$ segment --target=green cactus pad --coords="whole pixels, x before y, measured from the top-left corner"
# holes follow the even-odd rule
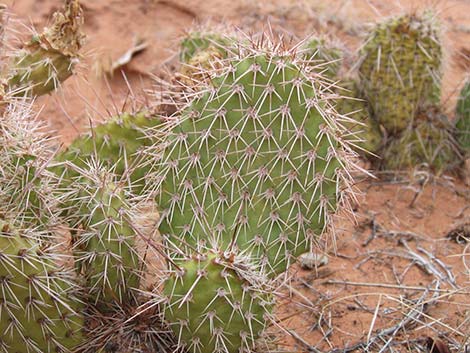
[[[344,169],[350,168],[346,143],[342,138],[341,120],[322,93],[323,86],[309,74],[309,67],[304,58],[298,59],[292,51],[284,55],[267,51],[247,48],[239,58],[233,58],[227,70],[213,80],[214,86],[201,93],[182,114],[181,120],[172,131],[158,161],[154,163],[155,172],[149,186],[157,193],[156,201],[162,213],[161,233],[184,251],[192,252],[195,248],[208,246],[223,249],[237,247],[250,256],[272,274],[285,271],[293,258],[310,249],[311,241],[324,232],[330,214],[336,209],[337,191],[345,176]]]
[[[77,299],[72,296],[74,289],[71,278],[55,264],[51,257],[45,254],[34,238],[31,231],[21,231],[14,228],[6,221],[0,220],[0,353],[23,353],[40,352],[44,353],[71,352],[77,346],[82,343],[83,338],[82,333],[84,322],[80,314],[81,307]]]
[[[189,32],[186,37],[181,40],[180,47],[180,60],[184,63],[189,63],[194,56],[200,52],[205,50],[211,47],[219,52],[222,57],[227,53],[227,47],[233,40],[228,36],[226,36],[214,30],[207,30],[203,29]]]
[[[151,130],[156,130],[161,123],[159,119],[142,112],[134,114],[124,113],[106,122],[95,127],[88,133],[76,138],[68,148],[57,156],[56,159],[61,164],[54,169],[57,174],[66,173],[61,177],[67,180],[78,175],[78,171],[67,167],[63,162],[70,162],[76,167],[81,168],[85,168],[91,159],[96,159],[105,165],[113,169],[115,174],[132,179],[132,185],[138,189],[138,185],[142,183],[148,169],[142,168],[136,168],[137,162],[135,159],[139,150],[154,143],[154,139],[150,138],[148,134]],[[154,131],[154,135],[158,133]]]
[[[123,189],[111,181],[113,177],[109,172],[102,170],[93,171],[93,167],[90,167],[89,176],[81,175],[72,186],[77,192],[75,199],[80,206],[75,220],[71,222],[72,228],[82,227],[83,231],[77,232],[73,244],[75,260],[79,272],[85,279],[85,285],[90,301],[101,305],[105,310],[107,306],[133,301],[134,295],[134,290],[139,288],[140,276],[140,262],[135,247],[136,234],[131,224],[131,218]]]
[[[64,11],[55,13],[52,26],[39,35],[33,37],[31,41],[24,48],[15,55],[9,68],[7,81],[9,93],[15,96],[22,96],[26,95],[37,96],[49,93],[54,90],[73,73],[72,69],[78,60],[78,52],[81,48],[84,36],[81,31],[83,24],[83,13],[77,0],[71,0],[66,3]]]
[[[376,154],[380,148],[382,143],[382,134],[377,123],[372,118],[369,113],[369,108],[366,101],[361,98],[360,92],[355,82],[347,80],[338,84],[338,92],[341,97],[338,101],[336,108],[338,112],[351,119],[344,124],[348,131],[351,144],[356,152],[365,158],[374,159],[374,154]]]
[[[314,37],[309,39],[301,49],[302,53],[313,66],[327,78],[331,80],[335,80],[341,67],[342,61],[344,54],[342,49],[332,41],[324,37]]]
[[[460,146],[466,155],[470,155],[470,82],[467,81],[461,91],[458,102],[457,107],[456,115],[457,119],[455,126],[456,134],[456,138]]]
[[[52,157],[52,153],[50,149],[50,142],[43,132],[44,126],[35,120],[30,105],[12,103],[5,106],[0,124],[0,213],[11,219],[15,219],[19,223],[28,227],[34,227],[47,221],[50,214],[51,209],[44,206],[47,202],[48,192],[52,182],[45,169],[47,164]]]
[[[171,323],[171,327],[180,344],[184,346],[192,353],[211,353],[215,352],[234,353],[249,351],[254,347],[258,335],[266,326],[265,314],[269,312],[270,303],[266,301],[267,295],[263,295],[251,287],[248,281],[241,275],[247,270],[237,271],[236,265],[210,252],[209,255],[201,255],[196,259],[180,260],[175,264],[180,268],[165,282],[164,293],[169,300],[165,311],[165,319]]]
[[[383,167],[388,170],[398,170],[412,168],[420,165],[425,164],[438,173],[452,168],[458,160],[458,149],[452,134],[452,127],[446,116],[440,112],[438,108],[433,109],[429,108],[426,112],[420,113],[416,119],[414,124],[404,131],[399,137],[392,139],[390,143],[386,146],[383,152]]]
[[[12,64],[14,69],[8,82],[10,93],[17,96],[21,96],[27,94],[34,96],[38,96],[46,94],[58,88],[60,84],[73,74],[72,70],[74,63],[72,58],[63,55],[58,51],[51,49],[47,50],[40,47],[34,50],[20,52]]]
[[[405,15],[388,20],[376,26],[367,39],[362,49],[362,57],[359,68],[362,88],[365,96],[369,102],[375,119],[391,134],[402,131],[411,123],[419,110],[429,104],[439,103],[440,94],[441,66],[442,53],[438,25],[435,19],[430,14],[426,14],[421,17],[414,15]]]

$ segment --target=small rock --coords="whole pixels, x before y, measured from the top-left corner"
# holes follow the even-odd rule
[[[328,264],[328,258],[326,255],[309,252],[310,253],[305,253],[300,256],[299,258],[299,262],[302,269],[308,270],[312,270],[317,268]]]

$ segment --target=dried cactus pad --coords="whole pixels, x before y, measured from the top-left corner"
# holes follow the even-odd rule
[[[265,327],[266,323],[265,316],[269,311],[270,304],[264,299],[268,297],[251,288],[249,282],[236,270],[234,265],[215,254],[210,253],[194,259],[178,261],[179,270],[173,273],[165,285],[164,292],[168,299],[165,316],[181,345],[186,347],[190,353],[207,353],[220,352],[227,353],[250,352],[255,344],[258,335]]]
[[[14,228],[6,220],[0,220],[0,353],[23,353],[40,352],[45,353],[70,352],[83,341],[82,330],[84,323],[79,313],[80,305],[76,298],[72,297],[73,286],[72,279],[56,266],[52,258],[44,253],[35,240],[32,231],[21,231]]]
[[[284,55],[266,50],[248,49],[240,57],[232,59],[228,69],[213,81],[215,86],[200,94],[182,114],[181,121],[174,127],[159,161],[155,163],[156,170],[151,187],[158,192],[156,200],[162,212],[161,233],[184,251],[192,252],[194,248],[209,246],[224,250],[238,247],[270,272],[283,272],[294,257],[309,249],[313,238],[322,234],[328,222],[328,217],[336,208],[339,187],[344,178],[344,170],[350,168],[340,125],[340,119],[322,92],[322,86],[307,72],[310,66],[290,52]]]
[[[362,49],[362,60],[359,67],[359,72],[362,83],[362,89],[371,106],[375,119],[391,133],[396,133],[405,129],[413,120],[419,109],[430,103],[438,103],[440,96],[441,64],[442,52],[437,21],[429,13],[421,16],[407,14],[399,17],[393,18],[377,25],[370,34]]]

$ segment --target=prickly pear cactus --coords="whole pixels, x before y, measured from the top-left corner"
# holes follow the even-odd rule
[[[232,41],[228,35],[223,35],[223,30],[215,28],[213,29],[201,28],[190,32],[181,40],[180,47],[180,60],[184,63],[189,63],[194,56],[203,51],[211,47],[211,51],[216,51],[218,56],[224,57],[227,52],[227,47],[230,43]]]
[[[81,309],[79,301],[73,297],[74,287],[72,283],[73,279],[57,266],[54,259],[40,248],[38,243],[35,239],[36,235],[32,231],[16,229],[5,220],[0,220],[0,353],[23,353],[40,352],[45,353],[70,352],[83,341],[82,332],[84,321],[79,313]]]
[[[52,209],[43,206],[47,203],[48,190],[52,183],[52,179],[47,176],[46,165],[52,157],[48,137],[41,131],[45,127],[35,120],[31,105],[13,103],[4,105],[0,125],[0,212],[10,218],[15,220],[23,225],[34,227],[47,220]]]
[[[208,253],[191,259],[180,260],[175,264],[178,268],[170,277],[165,284],[164,293],[169,300],[165,310],[165,316],[180,344],[188,349],[188,352],[201,353],[223,352],[228,353],[251,352],[260,333],[266,327],[266,317],[270,310],[269,296],[252,287],[249,280],[245,278],[249,272],[246,268],[240,268],[232,261],[214,253]]]
[[[113,170],[115,174],[131,179],[133,187],[137,189],[142,185],[147,169],[143,168],[135,168],[138,164],[136,160],[138,152],[146,146],[152,145],[156,141],[148,134],[159,135],[158,127],[162,124],[159,119],[143,112],[133,114],[125,113],[113,118],[106,122],[95,127],[88,133],[76,138],[66,150],[57,155],[56,159],[59,163],[59,166],[54,168],[55,172],[60,175],[62,179],[68,180],[76,176],[80,173],[75,167],[85,168],[92,159],[98,160]],[[74,168],[67,167],[65,162],[72,163]]]
[[[216,70],[220,68],[221,64],[219,60],[223,59],[223,55],[220,50],[211,45],[205,49],[198,52],[192,56],[188,63],[183,65],[180,71],[181,77],[181,81],[185,84],[191,86],[203,82],[210,80],[210,70]]]
[[[105,309],[113,305],[132,301],[134,297],[134,290],[139,288],[140,276],[140,261],[135,247],[136,233],[131,223],[132,218],[124,189],[117,181],[114,175],[98,164],[90,164],[70,187],[76,191],[70,198],[78,204],[77,212],[73,212],[70,223],[73,229],[83,228],[83,231],[78,230],[74,237],[73,245],[75,260],[79,272],[85,279],[85,286],[90,301],[101,306]]]
[[[344,54],[339,44],[337,44],[325,37],[317,36],[309,39],[301,49],[302,53],[313,66],[326,77],[331,80],[335,80],[340,70]]]
[[[341,97],[338,99],[336,107],[337,111],[348,119],[344,124],[349,132],[348,138],[351,142],[352,146],[357,153],[364,157],[375,160],[374,155],[376,155],[380,148],[383,140],[381,132],[378,125],[369,113],[369,108],[366,101],[361,98],[359,89],[354,81],[346,80],[338,84],[338,93]]]
[[[438,24],[436,20],[429,12],[420,17],[414,14],[408,14],[391,19],[377,25],[371,32],[362,49],[362,56],[359,68],[363,93],[369,102],[375,118],[391,134],[404,130],[413,120],[419,109],[430,103],[438,103],[440,95],[441,65],[442,51]]]
[[[264,47],[268,49],[243,48],[239,57],[232,58],[226,70],[213,80],[214,86],[199,95],[182,114],[181,119],[168,137],[163,151],[150,150],[155,172],[149,186],[156,195],[162,218],[159,232],[185,253],[193,253],[195,248],[203,249],[208,246],[223,250],[240,249],[271,274],[285,271],[293,258],[310,249],[311,241],[324,232],[331,214],[335,211],[338,198],[349,193],[336,193],[347,179],[345,171],[351,168],[348,156],[350,150],[343,138],[342,122],[323,93],[323,87],[308,71],[310,67],[303,57],[299,58],[292,52],[282,52],[278,49]]]
[[[456,133],[456,137],[458,142],[465,154],[470,155],[470,82],[466,82],[466,83],[462,89],[459,98],[457,106],[456,117],[457,120],[455,125]]]
[[[392,140],[385,149],[383,153],[383,165],[385,169],[392,170],[397,170],[411,168],[424,164],[439,173],[451,168],[458,160],[458,148],[452,135],[452,127],[445,115],[440,112],[438,108],[429,108],[427,111],[420,113],[416,119],[414,124],[404,131],[399,137]]]
[[[209,83],[214,70],[218,70],[223,65],[223,61],[233,54],[237,43],[237,35],[221,26],[217,27],[204,27],[195,29],[187,34],[180,44],[180,59],[182,63],[181,69],[179,73],[179,81],[185,85],[191,87]]]
[[[52,26],[39,35],[34,36],[25,46],[22,50],[15,54],[8,69],[7,78],[8,92],[14,96],[21,96],[26,95],[37,96],[49,93],[54,90],[64,81],[72,75],[74,66],[78,60],[78,52],[81,48],[84,36],[80,31],[83,24],[83,15],[78,0],[67,0],[63,14],[59,12],[55,13]]]

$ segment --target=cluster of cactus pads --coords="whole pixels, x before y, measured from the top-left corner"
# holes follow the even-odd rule
[[[232,353],[257,351],[266,328],[276,322],[274,307],[280,276],[332,226],[332,216],[351,197],[351,176],[357,156],[382,158],[385,166],[398,169],[424,162],[442,171],[462,152],[469,154],[468,83],[465,87],[457,109],[459,120],[453,128],[439,108],[441,49],[437,27],[430,16],[405,15],[378,25],[362,49],[357,73],[346,75],[342,59],[346,50],[318,36],[291,47],[262,35],[258,40],[197,29],[181,42],[182,67],[174,99],[180,101],[171,117],[147,108],[131,113],[123,113],[90,129],[60,152],[34,119],[30,98],[54,91],[73,71],[83,39],[80,29],[83,19],[78,0],[67,0],[64,12],[55,15],[53,25],[15,54],[5,70],[0,126],[0,352],[140,352],[143,343],[149,351],[184,351],[192,353]],[[133,321],[147,314],[148,327],[132,328]]]
[[[442,70],[442,47],[438,22],[430,12],[420,15],[408,14],[393,18],[376,26],[361,50],[361,60],[358,68],[362,93],[368,103],[372,115],[383,128],[386,133],[386,141],[381,152],[382,167],[389,170],[405,169],[420,165],[424,165],[438,173],[452,168],[460,155],[459,149],[453,134],[453,127],[446,115],[441,112],[440,101]]]
[[[170,276],[163,289],[167,297],[166,316],[179,340],[193,352],[235,352],[252,350],[262,328],[269,324],[271,295],[270,281],[287,269],[300,254],[306,252],[331,223],[330,217],[349,190],[348,172],[354,167],[350,158],[353,153],[345,136],[344,120],[335,112],[327,84],[312,73],[314,63],[293,50],[284,50],[263,38],[263,45],[238,43],[238,53],[226,57],[223,68],[209,73],[212,79],[205,88],[198,87],[195,98],[182,110],[163,143],[147,150],[146,154],[160,157],[147,164],[152,171],[147,188],[158,204],[161,218],[159,230],[168,247],[175,247],[170,253]],[[344,187],[344,194],[337,191]]]
[[[421,14],[405,14],[385,20],[374,26],[359,51],[360,56],[355,64],[342,70],[337,67],[338,48],[330,43],[318,40],[310,42],[318,46],[316,53],[323,53],[321,57],[327,66],[330,80],[338,87],[336,91],[340,98],[337,103],[337,110],[349,120],[346,125],[350,133],[350,139],[358,153],[383,169],[393,171],[423,166],[437,173],[453,169],[459,164],[468,134],[465,130],[465,119],[461,117],[454,126],[440,108],[440,98],[442,71],[442,47],[439,23],[431,12]],[[457,116],[465,116],[465,97],[460,100]]]
[[[260,43],[237,40],[234,36],[200,35],[183,42],[182,60],[191,65],[205,55],[221,61],[217,69],[198,61],[197,66],[211,82],[204,80],[184,93],[187,104],[170,117],[159,116],[146,109],[132,114],[124,113],[91,129],[90,133],[78,137],[66,150],[54,152],[54,143],[44,135],[32,116],[27,99],[50,91],[69,75],[74,56],[67,50],[78,49],[81,38],[76,24],[81,21],[78,3],[68,1],[64,15],[56,15],[57,28],[71,37],[64,36],[64,51],[57,46],[40,46],[13,64],[15,75],[9,75],[11,92],[28,92],[27,97],[4,99],[2,129],[2,230],[0,254],[2,262],[2,344],[5,352],[107,351],[106,343],[94,339],[92,312],[112,318],[131,307],[137,312],[150,293],[160,299],[158,318],[173,332],[174,344],[191,352],[247,352],[255,350],[260,335],[273,319],[274,282],[300,254],[311,249],[313,243],[330,225],[331,216],[347,198],[353,162],[343,120],[335,111],[329,86],[321,75],[314,74],[316,63],[299,52],[262,39]],[[159,253],[166,261],[158,274],[148,266]],[[35,40],[52,41],[51,29]],[[149,213],[141,204],[154,204]],[[38,66],[43,60],[54,69]]]

